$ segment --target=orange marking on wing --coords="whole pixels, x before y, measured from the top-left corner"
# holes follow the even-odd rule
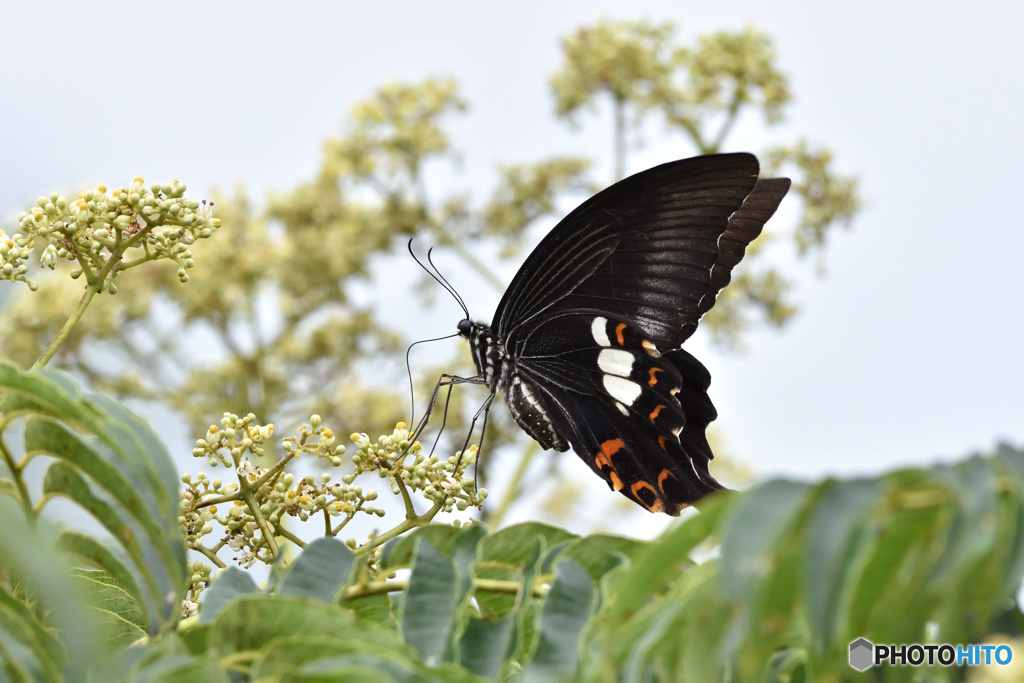
[[[666,406],[659,404],[649,415],[650,421],[654,422],[658,415]]]
[[[642,340],[642,346],[648,354],[653,357],[660,357],[661,355],[656,346],[651,341],[647,340]]]
[[[661,490],[663,494],[665,493],[664,486],[664,481],[669,477],[675,480],[678,480],[676,476],[666,468],[662,470],[658,477],[658,486]]]
[[[624,441],[620,438],[605,441],[601,445],[601,450],[594,457],[595,464],[599,469],[607,467],[614,471],[615,468],[611,461],[611,457],[619,451],[625,448]]]
[[[649,373],[650,379],[648,385],[652,387],[657,384],[657,380],[654,373],[663,371],[663,369],[655,367],[650,369]]]
[[[665,512],[664,504],[651,484],[645,481],[638,481],[631,486],[631,491],[640,503],[651,512]],[[643,501],[639,494],[642,489],[649,490],[655,499],[653,503],[649,505]]]
[[[623,332],[627,326],[625,323],[621,323],[616,326],[616,338],[619,346],[624,346],[624,339]]]
[[[621,490],[623,487],[621,480],[615,471],[609,472],[610,481],[614,490],[617,491]]]
[[[659,435],[658,438],[659,445],[661,446],[663,450],[667,450],[666,444],[667,438],[663,435]]]

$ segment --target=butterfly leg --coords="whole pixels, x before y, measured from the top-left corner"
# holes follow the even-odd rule
[[[431,416],[441,388],[446,386],[450,389],[451,385],[465,383],[472,383],[476,384],[483,383],[481,378],[476,377],[464,378],[458,376],[446,374],[442,374],[435,386],[424,414],[412,432],[410,437],[410,441],[415,441],[424,431]]]
[[[428,456],[433,454],[442,433],[445,428],[452,387],[457,384],[486,384],[483,376],[476,376],[467,378],[446,374],[442,374],[436,384],[424,415],[411,434],[409,440],[410,446],[418,440],[424,432],[432,413],[442,387],[447,387],[448,391],[445,402],[445,406],[442,417],[442,423]]]
[[[489,414],[489,409],[495,397],[495,393],[492,392],[476,412],[471,421],[467,436],[459,455],[455,464],[455,470],[457,470],[466,451],[469,447],[475,427],[476,423],[482,416],[483,419],[479,443],[481,448],[485,437]],[[480,463],[478,458],[477,463]]]

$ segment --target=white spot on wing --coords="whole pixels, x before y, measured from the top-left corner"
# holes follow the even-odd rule
[[[636,399],[640,396],[642,389],[638,384],[624,378],[606,374],[603,378],[603,384],[606,391],[614,398],[620,402],[627,405],[632,405]]]
[[[618,410],[625,416],[629,417],[629,411],[622,403],[616,402],[615,405]]]
[[[598,364],[603,372],[621,377],[629,377],[633,366],[634,358],[630,352],[619,349],[605,349],[600,352],[598,359]]]
[[[592,322],[591,328],[592,334],[595,340],[600,346],[605,347],[610,346],[610,340],[607,334],[607,319],[603,317],[597,316]]]

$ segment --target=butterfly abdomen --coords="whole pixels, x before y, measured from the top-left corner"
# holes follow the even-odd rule
[[[544,398],[535,385],[522,379],[518,373],[513,372],[504,398],[513,417],[520,426],[544,448],[563,452],[569,449],[569,443],[560,432],[552,417],[552,412]]]

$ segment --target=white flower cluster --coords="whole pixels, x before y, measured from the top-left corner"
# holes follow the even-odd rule
[[[117,292],[112,281],[118,271],[146,261],[167,258],[177,262],[179,280],[188,281],[186,270],[195,266],[189,246],[197,240],[210,237],[221,222],[212,215],[212,204],[184,198],[185,185],[175,180],[170,183],[146,185],[142,178],[136,178],[128,187],[118,187],[109,193],[103,184],[71,201],[55,193],[37,200],[37,206],[18,215],[18,233],[8,236],[0,231],[0,279],[26,282],[34,291],[36,284],[25,277],[28,270],[27,260],[39,240],[45,245],[40,258],[41,266],[53,269],[60,259],[79,263],[79,268],[71,273],[76,278],[85,273],[89,282],[98,277],[110,293]],[[130,262],[122,260],[132,249],[139,256]]]
[[[406,423],[398,423],[392,434],[380,436],[374,444],[366,434],[352,434],[350,438],[359,449],[352,457],[356,472],[343,478],[346,482],[365,471],[376,471],[379,477],[390,479],[392,492],[398,496],[401,492],[400,482],[411,491],[421,491],[423,496],[433,503],[440,503],[446,513],[453,509],[464,510],[471,506],[480,506],[487,495],[487,489],[476,490],[475,479],[466,476],[467,469],[476,462],[477,446],[471,446],[466,453],[459,452],[447,458],[443,458],[435,454],[425,456],[419,443],[410,443]]]

